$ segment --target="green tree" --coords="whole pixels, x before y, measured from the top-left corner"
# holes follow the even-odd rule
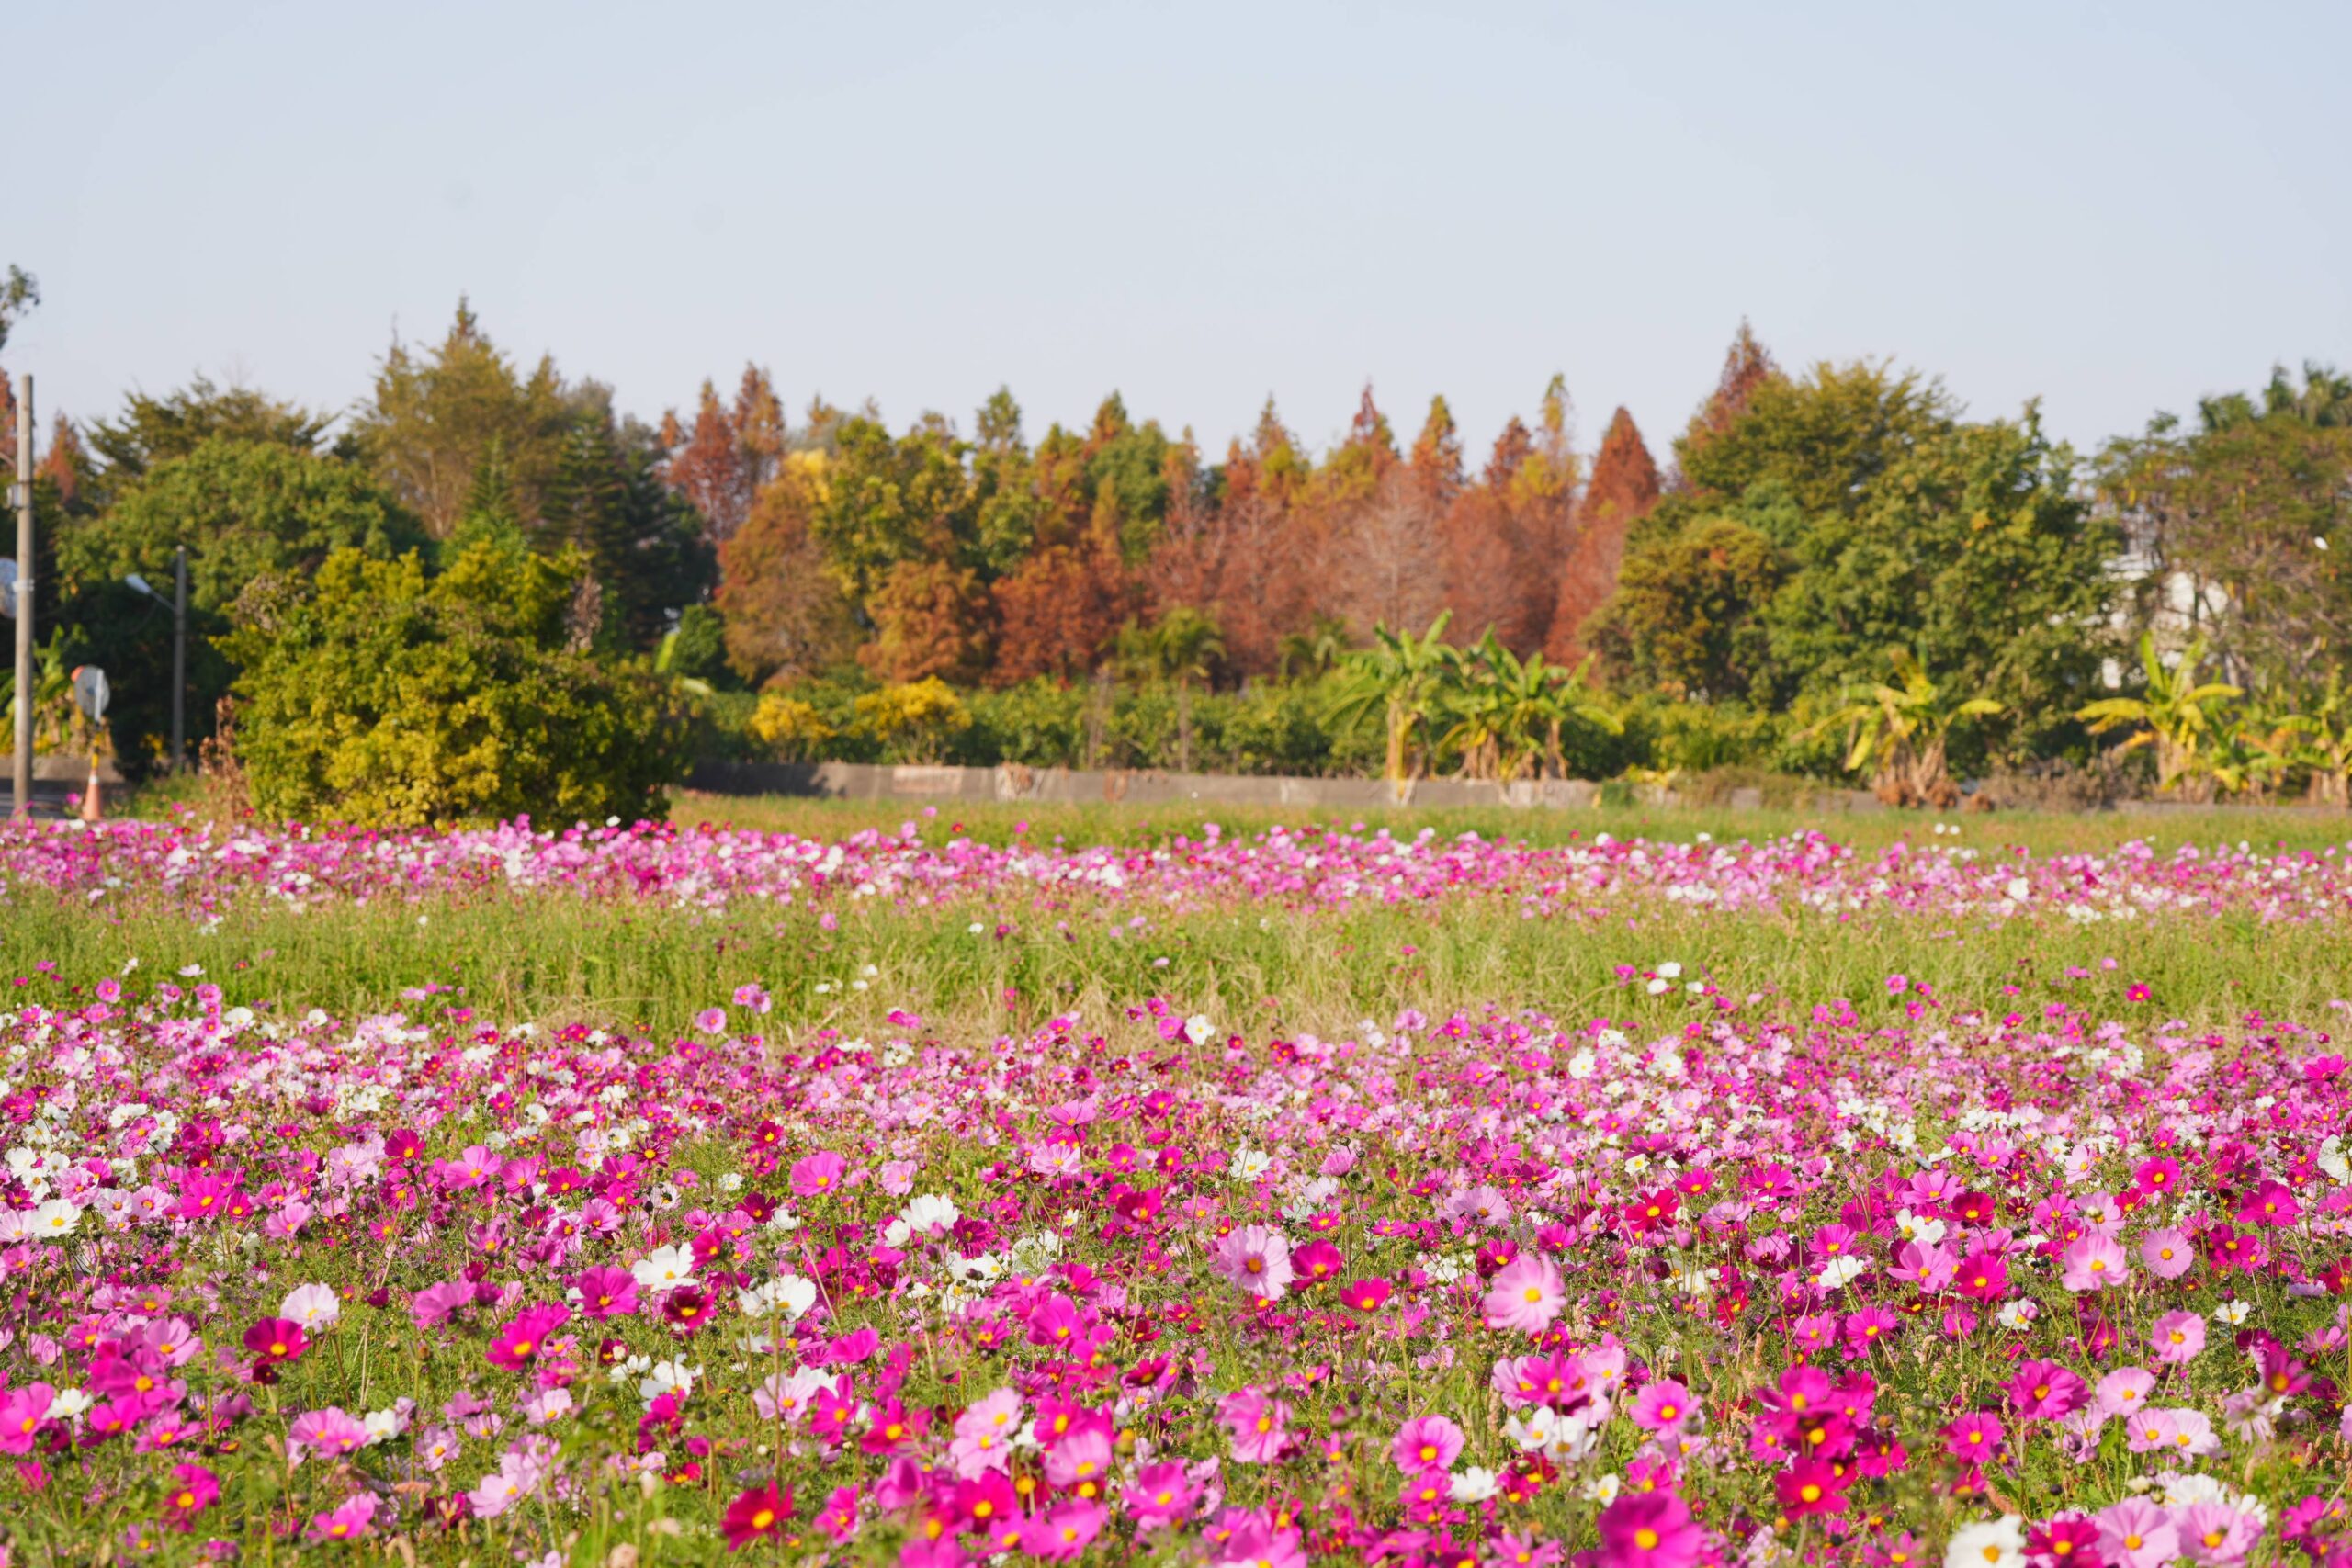
[[[536,537],[546,548],[576,548],[586,558],[598,587],[607,647],[639,652],[652,649],[681,611],[705,599],[716,579],[716,555],[692,506],[662,480],[662,450],[649,430],[633,423],[616,427],[608,407],[597,406],[577,415],[545,492]]]
[[[214,436],[179,456],[163,457],[125,483],[107,513],[60,531],[57,565],[64,591],[60,617],[75,627],[74,660],[107,668],[119,694],[110,714],[122,766],[135,776],[156,756],[169,732],[171,651],[170,614],[123,583],[133,572],[168,594],[178,546],[188,550],[190,611],[187,706],[191,744],[211,732],[215,703],[227,693],[235,670],[211,640],[229,627],[231,606],[246,587],[264,578],[307,576],[339,548],[388,557],[424,545],[423,529],[356,465],[281,444]]]
[[[2101,496],[2128,532],[2140,565],[2135,604],[2143,625],[2177,615],[2205,638],[2231,678],[2248,682],[2289,682],[2352,652],[2352,379],[2313,364],[2299,389],[2279,370],[2259,398],[2241,393],[2205,400],[2197,429],[2160,414],[2144,435],[2111,442],[2101,454],[2098,473]]]
[[[0,349],[4,349],[13,326],[40,302],[37,278],[12,264],[7,267],[5,279],[0,279]]]
[[[1632,683],[1706,700],[1744,699],[1770,688],[1771,648],[1762,615],[1787,575],[1789,565],[1770,536],[1732,517],[1701,518],[1681,532],[1626,558],[1614,595],[1590,624],[1589,637],[1617,677]]]
[[[339,550],[308,584],[284,580],[245,602],[243,617],[224,643],[241,666],[241,751],[257,810],[268,816],[410,826],[531,817],[557,822],[662,815],[663,787],[683,765],[684,716],[665,683],[642,670],[613,669],[580,649],[570,615],[589,565],[576,551],[549,556],[481,543],[463,552],[440,577],[428,577],[416,552],[390,560]]]
[[[965,461],[967,448],[938,424],[920,423],[902,438],[894,438],[878,419],[858,415],[840,422],[822,493],[813,505],[812,532],[837,580],[871,618],[886,579],[899,564],[921,561],[971,568],[977,532],[975,498]]]
[[[1465,776],[1511,782],[1526,769],[1541,765],[1554,777],[1566,776],[1562,732],[1572,724],[1589,726],[1612,735],[1622,733],[1623,724],[1584,684],[1589,662],[1572,671],[1548,662],[1539,652],[1522,660],[1497,638],[1490,628],[1459,662],[1460,682],[1445,705],[1457,721],[1439,744],[1456,750]]]
[[[332,416],[277,400],[249,387],[220,388],[200,374],[186,387],[159,399],[135,390],[113,421],[93,421],[87,432],[89,448],[104,468],[107,488],[118,493],[162,461],[187,456],[209,441],[223,440],[279,446],[304,456],[316,454]]]
[[[544,358],[526,378],[486,335],[462,297],[451,329],[438,346],[421,355],[396,339],[379,367],[371,400],[354,420],[353,441],[393,495],[424,521],[435,538],[447,536],[456,526],[485,455],[494,441],[503,445],[519,509],[526,519],[537,518],[542,492],[560,460],[574,417],[551,359]]]

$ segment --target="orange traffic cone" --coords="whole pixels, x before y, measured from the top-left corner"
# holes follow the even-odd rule
[[[94,757],[85,790],[81,802],[80,818],[84,822],[94,823],[103,820],[102,788],[96,762]]]

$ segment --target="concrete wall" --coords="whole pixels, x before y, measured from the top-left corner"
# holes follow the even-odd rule
[[[1433,807],[1589,808],[1598,803],[1599,784],[1585,781],[1521,781],[1508,784],[1445,779],[1415,781],[1397,791],[1379,780],[1105,771],[1039,770],[1015,764],[990,768],[827,763],[762,763],[711,761],[698,765],[687,780],[689,787],[727,795],[775,795],[864,800],[1062,804],[1212,805],[1356,808],[1405,806]],[[1808,801],[1815,809],[1876,809],[1879,804],[1865,792],[1830,790]],[[1763,804],[1759,791],[1739,790],[1729,805],[1753,807]],[[1669,790],[1650,794],[1647,805],[1679,804]]]

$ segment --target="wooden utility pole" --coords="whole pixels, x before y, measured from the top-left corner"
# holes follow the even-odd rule
[[[31,814],[34,719],[34,626],[35,552],[33,490],[33,378],[28,372],[19,378],[16,456],[17,562],[15,633],[16,714],[13,782],[15,812],[19,818],[28,819]]]

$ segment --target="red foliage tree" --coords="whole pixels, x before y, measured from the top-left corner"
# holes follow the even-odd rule
[[[1132,612],[1133,596],[1114,542],[1092,536],[1078,545],[1047,546],[992,587],[1000,624],[991,681],[1004,685],[1043,675],[1069,680],[1088,674],[1099,666],[1119,628]]]
[[[789,465],[759,495],[742,526],[718,547],[719,583],[714,599],[724,621],[729,665],[752,683],[810,675],[846,655],[855,637],[851,608],[809,528],[813,478]]]
[[[1558,662],[1575,662],[1589,651],[1580,636],[1584,621],[1614,592],[1629,528],[1656,504],[1661,490],[1658,469],[1629,412],[1621,406],[1613,416],[1595,460],[1591,479],[1577,509],[1576,538],[1559,581],[1558,596],[1545,651]]]
[[[995,631],[995,603],[977,572],[939,559],[902,560],[892,567],[868,605],[876,626],[874,639],[858,649],[857,658],[876,677],[888,682],[912,682],[934,675],[953,684],[975,685],[992,664]]]
[[[1757,339],[1747,320],[1744,316],[1727,352],[1715,389],[1697,410],[1677,446],[1678,454],[1688,455],[1728,429],[1746,411],[1757,389],[1781,374],[1768,349]]]

